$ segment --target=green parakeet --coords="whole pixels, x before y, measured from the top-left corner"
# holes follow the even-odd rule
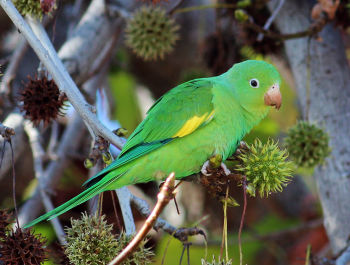
[[[52,219],[104,191],[117,189],[127,185],[161,179],[165,179],[171,172],[175,172],[175,177],[179,179],[201,171],[203,165],[211,156],[220,154],[224,161],[234,153],[241,139],[258,123],[267,115],[270,105],[279,109],[281,105],[281,96],[279,88],[281,81],[278,71],[271,65],[263,61],[248,60],[235,65],[223,74],[215,77],[195,79],[182,84],[169,91],[159,99],[155,103],[149,110],[147,116],[139,125],[128,139],[117,159],[107,167],[85,183],[87,189],[67,202],[27,224],[26,228],[46,219]]]

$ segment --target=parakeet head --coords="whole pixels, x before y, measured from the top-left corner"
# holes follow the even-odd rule
[[[270,64],[263,61],[248,60],[241,63],[235,64],[227,73],[233,85],[234,93],[239,100],[240,105],[247,111],[252,113],[261,112],[262,115],[266,114],[270,106],[280,109],[282,102],[282,97],[280,91],[281,78],[275,67]]]

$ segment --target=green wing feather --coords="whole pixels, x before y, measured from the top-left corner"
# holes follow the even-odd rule
[[[179,136],[174,137],[186,124],[192,117],[203,117],[202,121],[196,129],[208,123],[214,116],[214,108],[212,103],[213,99],[212,89],[213,85],[209,79],[202,78],[190,81],[180,85],[169,91],[156,101],[154,105],[149,109],[147,117],[143,120],[130,136],[124,146],[118,158],[110,165],[88,180],[83,185],[89,186],[97,182],[107,174],[112,171],[144,155],[161,147],[169,142]],[[189,130],[190,133],[194,131]]]
[[[212,103],[213,97],[212,88],[213,86],[211,80],[202,78],[204,79],[196,79],[180,85],[169,91],[164,95],[149,109],[147,117],[144,120],[135,130],[131,135],[122,150],[120,157],[126,153],[131,149],[141,143],[151,143],[151,142],[173,138],[176,133],[192,118],[196,116],[200,117],[206,114],[210,115],[214,108]],[[202,126],[209,120],[203,120]]]
[[[119,171],[120,167],[165,145],[177,137],[184,137],[207,123],[214,117],[214,113],[212,87],[212,82],[208,79],[196,79],[178,86],[171,90],[158,100],[150,109],[147,116],[144,120],[135,130],[130,136],[118,158],[110,165],[84,183],[88,188],[80,194],[58,207],[27,224],[25,227],[29,227],[43,220],[53,218],[90,199],[106,189],[112,183],[118,180],[126,171]]]

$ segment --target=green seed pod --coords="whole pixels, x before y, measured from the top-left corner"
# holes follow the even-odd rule
[[[91,264],[108,264],[113,258],[119,250],[119,245],[117,240],[112,233],[112,225],[108,225],[103,216],[99,217],[97,215],[93,216],[88,216],[87,214],[83,214],[82,218],[78,220],[71,220],[72,227],[66,229],[67,235],[67,244],[65,247],[65,252],[71,263],[76,265]]]
[[[102,158],[105,164],[107,165],[111,164],[113,160],[111,155],[108,151],[104,151],[103,153],[102,151]]]
[[[248,182],[248,188],[247,190],[250,195],[255,195],[255,190],[259,191],[261,197],[266,197],[272,192],[281,192],[290,180],[292,171],[292,162],[286,161],[287,155],[285,150],[280,150],[277,145],[273,140],[268,140],[268,142],[263,145],[260,140],[256,139],[253,144],[249,146],[250,150],[243,152],[239,157],[241,162],[236,169],[246,176]]]
[[[26,15],[30,15],[37,18],[42,19],[43,13],[43,9],[42,11],[41,5],[39,0],[14,0],[13,3],[18,10],[23,16]]]
[[[107,264],[119,253],[125,248],[132,237],[127,236],[123,231],[117,239],[112,233],[113,225],[108,225],[104,215],[100,217],[96,215],[92,216],[88,216],[87,214],[83,214],[81,219],[77,220],[71,220],[71,228],[66,228],[67,236],[67,244],[65,247],[65,253],[72,264],[79,265],[87,264],[90,265],[102,265]],[[134,264],[143,265],[151,264],[151,259],[153,254],[149,249],[144,246],[146,242],[144,239],[137,250],[122,263],[128,265]]]
[[[119,128],[115,130],[114,129],[113,133],[120,137],[124,137],[128,134],[128,130],[124,128]]]
[[[294,161],[296,165],[303,167],[313,167],[324,162],[325,158],[330,154],[331,150],[329,146],[329,137],[327,133],[313,124],[310,124],[304,121],[300,121],[288,131],[288,135],[285,139],[285,145],[291,157]]]
[[[179,39],[177,32],[179,27],[171,17],[167,16],[166,11],[158,7],[148,6],[143,6],[133,14],[132,18],[127,21],[126,30],[126,45],[132,49],[134,53],[145,60],[155,60],[159,58],[163,59],[164,55],[172,51],[175,43]]]
[[[84,164],[85,168],[89,169],[93,167],[95,164],[93,160],[89,158],[87,158],[84,160]]]
[[[242,9],[236,9],[234,13],[236,20],[240,22],[244,22],[248,20],[249,18],[248,14]]]

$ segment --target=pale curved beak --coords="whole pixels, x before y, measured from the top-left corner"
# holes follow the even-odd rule
[[[274,106],[277,110],[280,109],[282,102],[282,96],[280,92],[279,86],[278,84],[274,84],[274,85],[270,87],[268,91],[265,93],[264,98],[265,105],[270,106]]]

